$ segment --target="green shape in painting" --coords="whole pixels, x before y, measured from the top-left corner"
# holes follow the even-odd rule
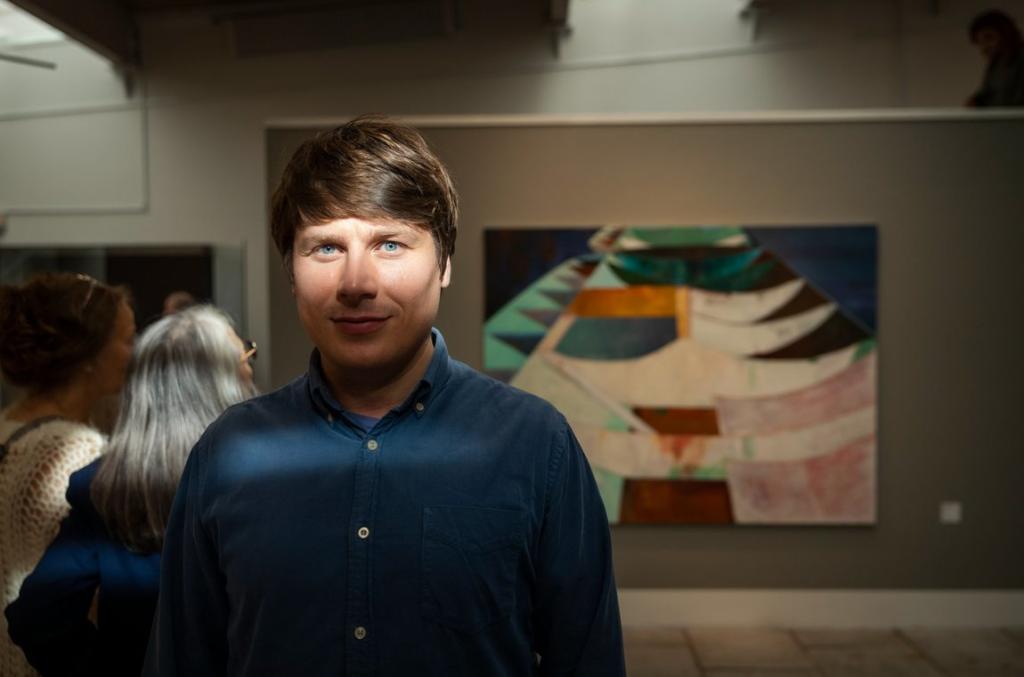
[[[543,293],[544,290],[534,287],[530,287],[518,296],[509,304],[519,310],[524,309],[542,309],[561,310],[561,306],[551,299],[551,297]]]
[[[672,285],[688,285],[715,291],[743,291],[752,287],[775,265],[770,261],[754,264],[761,254],[760,249],[750,249],[712,259],[688,260],[681,258],[663,258],[638,252],[621,252],[609,258],[609,263],[616,275],[626,282],[634,284]]]
[[[501,309],[485,323],[484,329],[486,334],[531,334],[546,333],[549,328],[521,313],[509,303]]]
[[[484,369],[489,370],[511,370],[518,371],[526,363],[526,357],[505,343],[486,333],[484,349]]]
[[[571,292],[575,292],[574,288],[553,274],[549,274],[538,281],[532,288],[538,291]]]
[[[540,292],[546,296],[552,301],[558,305],[558,308],[563,308],[572,303],[578,293],[578,290],[570,290],[566,291],[558,290],[541,289]]]
[[[703,286],[709,290],[727,292],[739,292],[749,290],[753,288],[776,267],[775,261],[761,261],[733,275],[716,279]]]
[[[856,362],[860,360],[874,352],[877,346],[877,340],[873,339],[867,339],[857,344],[857,347],[852,359],[852,362]]]
[[[725,468],[720,466],[714,467],[701,467],[696,469],[693,473],[692,477],[696,480],[710,480],[717,481],[726,479],[726,475]]]
[[[746,237],[744,231],[737,227],[673,227],[668,228],[646,227],[632,227],[625,234],[655,247],[704,246],[713,245],[722,240],[738,236]]]
[[[568,356],[589,359],[618,360],[638,357],[655,351],[669,344],[677,338],[677,324],[675,317],[663,318],[629,317],[602,318],[578,317],[564,334],[555,349],[558,353]]]
[[[573,270],[564,264],[557,267],[539,280],[525,289],[503,306],[485,322],[485,334],[504,335],[541,335],[547,333],[548,327],[527,315],[522,311],[553,311],[557,314],[564,306],[551,296],[565,297],[570,300],[577,291],[557,278]],[[485,364],[487,350],[485,345]],[[485,366],[489,369],[497,367]]]
[[[631,426],[621,418],[614,414],[610,414],[604,425],[605,429],[618,432],[630,432]]]
[[[592,469],[603,502],[606,510],[609,522],[613,524],[620,522],[620,515],[624,481],[622,476],[595,465]]]
[[[554,268],[537,280],[531,287],[540,291],[560,291],[564,292],[575,291],[576,287],[569,284],[561,278],[568,276],[578,277],[571,265],[574,260],[570,260],[559,265]]]
[[[606,259],[602,259],[601,263],[596,267],[594,271],[588,278],[584,286],[586,288],[624,288],[628,285],[614,274]]]

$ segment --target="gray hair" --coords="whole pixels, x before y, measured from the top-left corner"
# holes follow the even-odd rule
[[[161,548],[171,504],[189,452],[209,424],[228,407],[255,394],[254,389],[242,380],[239,346],[229,317],[213,306],[196,306],[163,318],[146,329],[137,342],[128,371],[120,412],[105,454],[91,487],[91,499],[112,534],[132,550],[157,553]]]

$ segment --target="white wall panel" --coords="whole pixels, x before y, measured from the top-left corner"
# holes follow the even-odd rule
[[[119,107],[115,109],[76,115],[56,115],[0,119],[0,213],[124,210],[141,209],[145,201],[145,165],[143,128],[143,112],[138,107]]]

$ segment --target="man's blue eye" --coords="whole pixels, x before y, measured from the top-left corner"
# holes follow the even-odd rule
[[[390,253],[396,253],[399,249],[399,244],[392,241],[387,242],[383,243],[382,247],[384,251]]]
[[[318,246],[319,252],[325,254],[330,254],[334,253],[335,249],[336,249],[334,245],[328,244],[323,244]]]

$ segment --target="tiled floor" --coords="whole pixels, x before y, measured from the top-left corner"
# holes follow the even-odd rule
[[[986,677],[1015,675],[1024,677],[1024,628],[958,629],[914,628],[890,630],[806,630],[719,628],[632,628],[625,632],[628,677],[855,677]]]

